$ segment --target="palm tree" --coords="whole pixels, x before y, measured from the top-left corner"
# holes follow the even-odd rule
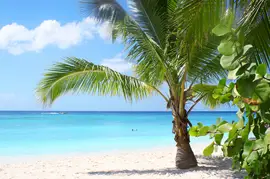
[[[127,59],[133,63],[136,76],[128,76],[101,65],[96,65],[86,60],[73,57],[67,59],[63,62],[55,64],[44,76],[37,88],[37,93],[44,104],[50,105],[59,97],[69,92],[75,92],[92,93],[101,95],[122,96],[129,101],[145,98],[154,93],[161,95],[163,99],[167,102],[167,108],[171,109],[173,118],[173,130],[177,147],[176,162],[176,167],[180,169],[185,169],[197,166],[197,161],[190,146],[190,140],[188,132],[188,127],[193,125],[188,117],[193,108],[201,101],[212,108],[219,104],[211,95],[216,85],[211,85],[227,73],[222,70],[219,61],[220,56],[216,49],[219,43],[220,39],[211,35],[210,33],[213,27],[221,21],[220,17],[225,11],[228,5],[228,1],[212,0],[128,0],[128,4],[129,10],[127,11],[115,0],[86,0],[82,2],[84,8],[96,19],[100,22],[107,22],[111,23],[113,40],[120,38],[125,45],[128,52]],[[159,90],[161,85],[165,83],[168,87],[168,91],[166,94]],[[240,7],[234,1],[229,4],[237,11],[242,12]],[[241,25],[247,25],[247,13],[241,20]],[[254,25],[252,29],[245,33],[253,33]],[[263,51],[268,50],[267,48],[259,48]],[[245,7],[250,9],[252,5]]]

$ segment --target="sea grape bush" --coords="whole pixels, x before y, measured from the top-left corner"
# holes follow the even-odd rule
[[[207,156],[211,155],[216,147],[220,146],[224,156],[232,158],[233,162],[233,168],[238,169],[246,169],[248,176],[245,178],[270,178],[270,129],[266,129],[270,127],[270,74],[267,73],[267,66],[264,64],[259,64],[253,63],[252,57],[252,53],[258,53],[253,51],[252,45],[245,44],[245,38],[241,28],[232,29],[233,15],[228,11],[226,16],[223,21],[212,30],[215,35],[222,37],[218,50],[221,55],[220,63],[225,70],[228,70],[228,79],[221,79],[213,94],[213,98],[217,99],[222,103],[231,103],[240,109],[237,113],[238,121],[233,122],[229,122],[218,118],[216,124],[209,126],[205,126],[201,123],[189,129],[190,135],[198,137],[208,135],[214,140],[209,146],[204,149],[203,154]]]

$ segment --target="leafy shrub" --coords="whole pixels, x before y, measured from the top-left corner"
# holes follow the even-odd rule
[[[252,58],[252,53],[256,53],[250,44],[245,44],[245,38],[241,28],[236,29],[232,29],[233,15],[228,11],[226,16],[223,21],[212,30],[214,34],[223,38],[218,47],[218,50],[222,56],[219,62],[225,70],[228,70],[228,79],[221,79],[212,96],[217,99],[222,103],[231,103],[238,106],[239,110],[237,113],[238,121],[232,123],[218,118],[217,123],[210,126],[205,126],[200,123],[196,126],[192,127],[189,132],[191,136],[202,136],[209,135],[213,141],[209,146],[204,149],[203,153],[206,157],[210,155],[214,152],[214,147],[221,146],[224,156],[229,157],[233,159],[233,168],[238,169],[245,169],[248,174],[247,178],[270,178],[270,130],[268,128],[270,124],[270,74],[267,73],[267,66],[264,64],[256,64]],[[229,84],[227,82],[231,80]]]

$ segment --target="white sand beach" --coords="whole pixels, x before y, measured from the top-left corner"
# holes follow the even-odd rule
[[[0,167],[0,178],[3,179],[179,179],[183,178],[196,179],[196,178],[201,179],[205,178],[209,179],[234,178],[243,178],[243,173],[236,172],[231,170],[231,161],[228,159],[223,159],[220,152],[216,153],[213,157],[202,157],[202,151],[206,144],[193,144],[192,146],[197,157],[199,166],[195,168],[187,170],[178,170],[174,168],[175,148],[162,148],[128,151],[122,151],[103,153],[82,154],[63,156],[45,156],[26,158],[12,158],[2,157]]]

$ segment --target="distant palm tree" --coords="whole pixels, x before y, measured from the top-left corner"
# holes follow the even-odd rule
[[[133,63],[136,76],[128,76],[101,65],[96,65],[83,59],[72,57],[67,59],[62,63],[55,64],[44,76],[37,88],[37,93],[44,104],[50,105],[59,97],[69,92],[96,93],[100,95],[123,96],[126,100],[131,101],[144,98],[154,93],[161,95],[163,99],[167,102],[167,108],[172,109],[173,123],[173,130],[177,147],[176,164],[177,168],[184,169],[197,166],[197,161],[190,146],[190,140],[187,127],[192,125],[188,118],[191,111],[200,101],[211,107],[215,107],[219,103],[212,97],[212,93],[215,88],[212,84],[227,74],[222,69],[219,62],[220,56],[216,49],[220,39],[210,35],[211,29],[219,22],[221,16],[229,5],[238,12],[244,12],[242,8],[256,8],[249,11],[256,13],[257,6],[250,4],[236,1],[231,2],[216,0],[128,0],[128,12],[115,0],[86,0],[82,2],[84,9],[100,22],[109,22],[112,26],[112,35],[114,40],[120,38],[127,48],[127,59]],[[251,28],[247,28],[246,34],[254,34],[254,28],[258,31],[263,31],[256,26],[265,25],[260,21],[256,21]],[[241,19],[241,25],[246,26],[248,19],[252,18],[259,18],[258,14],[251,14],[252,17],[247,13]],[[258,45],[258,54],[268,53],[269,49],[263,47]],[[168,87],[168,93],[166,94],[159,90],[161,85],[165,83]],[[255,39],[262,38],[261,35],[270,35],[266,33],[256,35]],[[270,59],[264,58],[259,58],[258,61],[267,61]],[[238,7],[237,2],[244,4]]]

